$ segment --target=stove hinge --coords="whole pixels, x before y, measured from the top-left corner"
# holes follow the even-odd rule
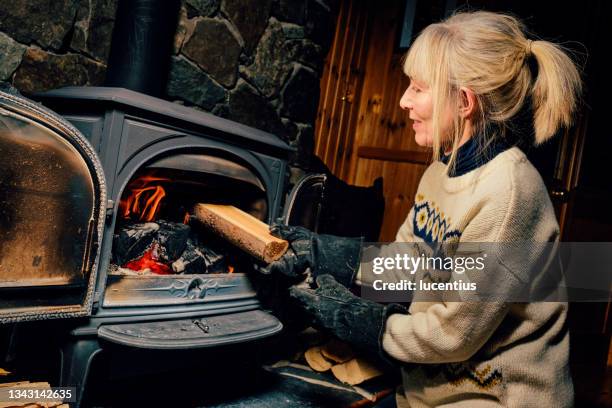
[[[108,222],[112,221],[112,217],[114,212],[114,200],[107,200],[106,207],[105,212],[106,210],[106,222]]]
[[[92,310],[92,314],[96,314],[95,313],[99,307],[100,304],[101,292],[97,291],[95,291],[93,295]]]

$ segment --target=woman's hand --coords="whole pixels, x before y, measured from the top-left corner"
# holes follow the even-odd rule
[[[311,318],[314,325],[327,330],[337,337],[365,351],[388,358],[382,350],[382,336],[387,318],[392,313],[408,313],[403,306],[396,304],[384,305],[355,296],[347,288],[336,281],[333,276],[327,274],[316,277],[317,289],[306,289],[295,286],[290,287],[290,296],[295,299]]]
[[[264,274],[279,273],[292,278],[302,277],[309,267],[313,277],[324,274],[330,274],[344,286],[349,287],[353,282],[359,266],[359,257],[361,250],[362,238],[348,238],[314,233],[305,228],[274,224],[269,231],[274,235],[289,242],[289,249],[280,259],[262,268],[257,268]]]
[[[303,276],[308,268],[312,268],[313,252],[313,233],[307,229],[302,227],[295,227],[277,224],[274,224],[270,229],[271,234],[277,237],[288,241],[289,247],[283,256],[277,260],[263,267],[256,268],[263,274],[281,274],[291,278],[297,278]]]

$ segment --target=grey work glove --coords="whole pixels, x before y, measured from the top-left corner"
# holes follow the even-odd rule
[[[308,267],[311,271],[313,278],[320,275],[329,274],[344,286],[349,287],[353,282],[358,269],[362,242],[362,238],[347,238],[330,235],[313,233],[306,228],[282,225],[273,225],[270,230],[272,234],[289,242],[289,249],[280,259],[259,270],[264,273],[279,273],[291,277],[301,277]]]
[[[312,319],[314,325],[330,332],[338,338],[365,352],[378,355],[389,362],[389,358],[382,348],[382,337],[388,316],[395,313],[407,314],[406,308],[397,304],[384,305],[355,296],[345,287],[339,283],[330,275],[325,274],[316,277],[317,289],[303,289],[293,285],[290,289],[290,296],[297,301]]]

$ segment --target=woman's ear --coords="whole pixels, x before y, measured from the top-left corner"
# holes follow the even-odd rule
[[[459,112],[461,117],[465,119],[470,117],[476,112],[477,104],[477,99],[475,93],[471,89],[464,87],[460,87],[459,91],[461,100],[461,104]]]

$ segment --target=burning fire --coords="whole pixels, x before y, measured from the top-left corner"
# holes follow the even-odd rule
[[[156,176],[153,174],[148,174],[138,177],[129,183],[123,198],[120,203],[119,208],[120,213],[123,218],[133,221],[142,222],[156,222],[161,206],[162,201],[167,194],[163,187],[163,183],[173,181],[169,178]],[[139,258],[125,263],[121,267],[143,274],[154,273],[152,274],[167,275],[176,273],[169,264],[163,262],[160,258],[159,253],[165,248],[160,246],[160,242],[153,242],[149,249]],[[183,218],[183,224],[189,224],[190,220],[190,215],[187,211]],[[233,265],[227,265],[226,270],[227,273],[234,273],[235,269]]]
[[[155,274],[161,274],[165,275],[174,273],[170,267],[162,263],[158,262],[155,257],[157,244],[154,244],[142,257],[136,260],[127,263],[122,267],[137,271],[142,271],[148,269]]]
[[[162,186],[158,183],[171,180],[167,178],[148,176],[142,176],[132,181],[128,187],[130,191],[129,196],[120,203],[122,214],[124,218],[136,218],[141,221],[154,221],[160,208],[161,201],[165,197],[166,193]],[[154,182],[158,182],[157,184],[151,186]]]

